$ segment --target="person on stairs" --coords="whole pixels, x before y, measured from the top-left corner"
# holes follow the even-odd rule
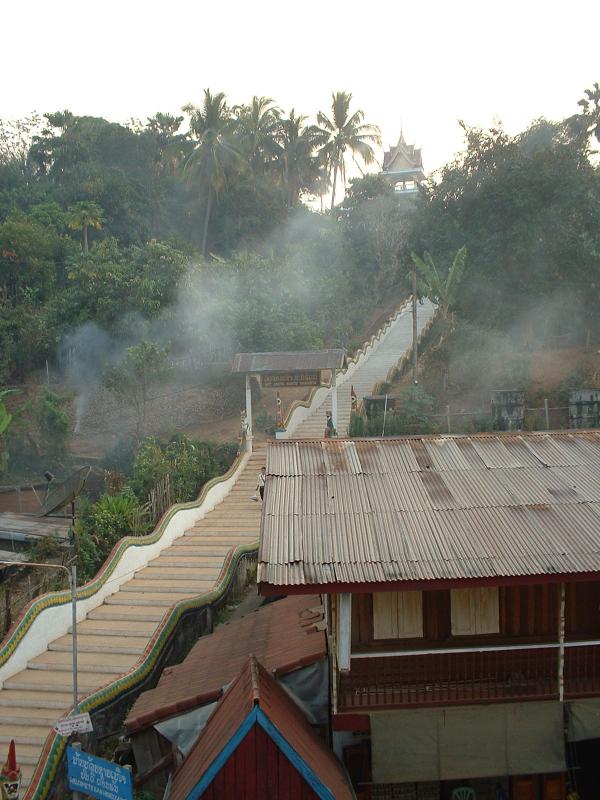
[[[266,477],[266,466],[263,466],[260,471],[258,477],[257,489],[259,492],[261,501],[265,500],[264,499],[264,493]]]
[[[331,413],[326,411],[326,426],[324,434],[324,438],[331,438],[334,434],[334,426]]]

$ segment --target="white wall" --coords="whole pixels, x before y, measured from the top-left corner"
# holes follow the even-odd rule
[[[210,488],[202,504],[196,507],[177,510],[168,522],[159,540],[153,544],[136,546],[131,544],[121,557],[115,569],[105,583],[90,597],[77,603],[77,620],[82,621],[90,611],[102,604],[105,598],[115,593],[121,585],[130,580],[135,572],[143,568],[186,531],[200,520],[227,496],[243,471],[250,455],[246,453],[241,458],[233,475]],[[47,608],[38,615],[7,662],[0,669],[0,687],[9,678],[26,668],[28,661],[46,651],[49,643],[67,634],[72,622],[72,610],[71,603]]]

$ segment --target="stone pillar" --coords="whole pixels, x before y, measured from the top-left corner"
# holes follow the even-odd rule
[[[246,433],[247,449],[250,454],[252,453],[253,426],[252,413],[251,381],[250,374],[246,374],[245,380],[246,396],[246,423],[247,429]]]

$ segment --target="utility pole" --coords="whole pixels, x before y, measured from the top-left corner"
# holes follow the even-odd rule
[[[417,332],[418,328],[417,323],[417,278],[416,267],[413,267],[412,274],[412,349],[413,361],[412,376],[414,385],[418,384],[418,337]]]

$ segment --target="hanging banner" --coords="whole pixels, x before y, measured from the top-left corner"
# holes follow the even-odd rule
[[[298,387],[314,387],[320,385],[320,371],[300,371],[298,372],[265,373],[261,375],[261,383],[263,388]]]

